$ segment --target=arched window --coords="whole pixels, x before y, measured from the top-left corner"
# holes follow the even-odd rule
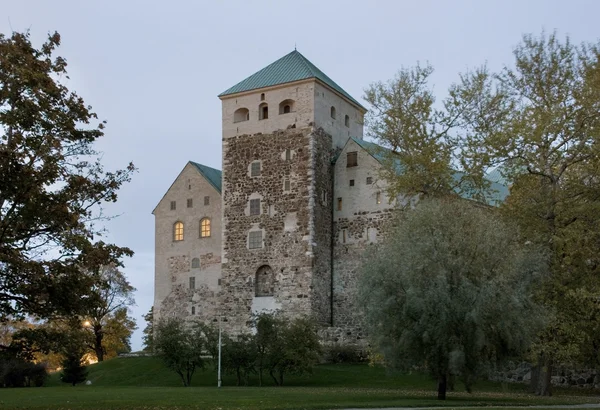
[[[210,219],[206,218],[203,218],[200,222],[200,236],[201,238],[210,237],[211,235],[211,223]]]
[[[183,241],[184,237],[184,226],[182,222],[179,221],[174,224],[174,233],[173,231],[174,236],[173,237],[174,241]]]
[[[265,100],[265,93],[261,93],[260,100],[263,101]]]
[[[193,258],[191,263],[191,267],[194,268],[200,268],[200,262],[199,258]]]
[[[290,113],[294,111],[294,100],[288,99],[286,99],[279,104],[279,114],[285,114]]]
[[[334,106],[331,106],[330,110],[330,114],[331,118],[335,119],[336,117],[336,110]]]
[[[259,120],[269,119],[268,118],[268,105],[265,103],[263,103],[259,105]]]
[[[249,110],[246,108],[238,108],[234,113],[234,123],[241,122],[249,120]]]
[[[348,127],[349,127],[350,123],[350,119],[348,115],[345,115],[345,126]]]
[[[255,288],[255,296],[259,297],[264,296],[274,296],[274,290],[275,280],[274,273],[270,266],[264,265],[258,269],[256,273]]]

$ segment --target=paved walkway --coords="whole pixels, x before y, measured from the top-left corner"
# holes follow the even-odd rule
[[[464,406],[454,407],[450,406],[428,407],[393,407],[369,409],[368,410],[422,410],[467,409],[505,408],[508,409],[534,409],[538,408],[551,409],[593,409],[600,408],[600,398],[598,403],[593,403],[573,405],[542,405],[520,406],[502,405],[494,406],[496,405],[482,406]],[[367,410],[362,408],[348,408],[342,410]]]

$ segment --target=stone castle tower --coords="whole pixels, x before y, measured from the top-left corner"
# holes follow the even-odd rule
[[[154,210],[156,227],[155,284],[155,317],[176,316],[211,321],[220,316],[228,329],[235,332],[247,330],[253,313],[278,309],[291,317],[303,314],[311,315],[330,332],[330,337],[360,339],[361,333],[353,301],[360,256],[369,244],[377,241],[394,205],[383,198],[385,183],[376,179],[381,160],[372,148],[377,146],[362,140],[365,108],[301,54],[295,50],[221,93],[223,154],[222,172],[190,161]]]

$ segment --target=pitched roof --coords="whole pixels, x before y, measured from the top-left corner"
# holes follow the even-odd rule
[[[221,194],[222,182],[222,171],[213,168],[191,161],[188,162],[198,169],[198,170],[213,187]]]
[[[336,83],[300,53],[295,50],[262,69],[230,88],[220,94],[219,97],[252,90],[311,78],[315,78],[319,80],[342,95],[353,103],[362,108],[365,109],[362,105],[345,91]]]
[[[494,170],[485,175],[484,178],[490,182],[490,190],[484,195],[488,204],[496,206],[503,202],[509,194],[509,189],[505,180],[500,175],[500,171]],[[364,149],[379,162],[381,163],[388,158],[392,151],[375,143],[351,137],[350,139]],[[401,173],[403,168],[400,159],[396,159],[394,161],[397,173]],[[464,173],[456,171],[452,176],[458,183],[464,174]],[[470,196],[468,194],[463,192],[462,196],[469,200]]]

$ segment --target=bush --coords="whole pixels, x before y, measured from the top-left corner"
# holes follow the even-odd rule
[[[0,360],[0,385],[3,387],[29,387],[34,386],[39,387],[43,386],[48,375],[45,365],[37,364],[17,358],[13,358],[11,359],[4,359]]]
[[[362,351],[353,346],[347,345],[334,344],[327,348],[325,354],[325,360],[326,362],[335,364],[340,363],[358,363],[365,362],[369,359]]]

